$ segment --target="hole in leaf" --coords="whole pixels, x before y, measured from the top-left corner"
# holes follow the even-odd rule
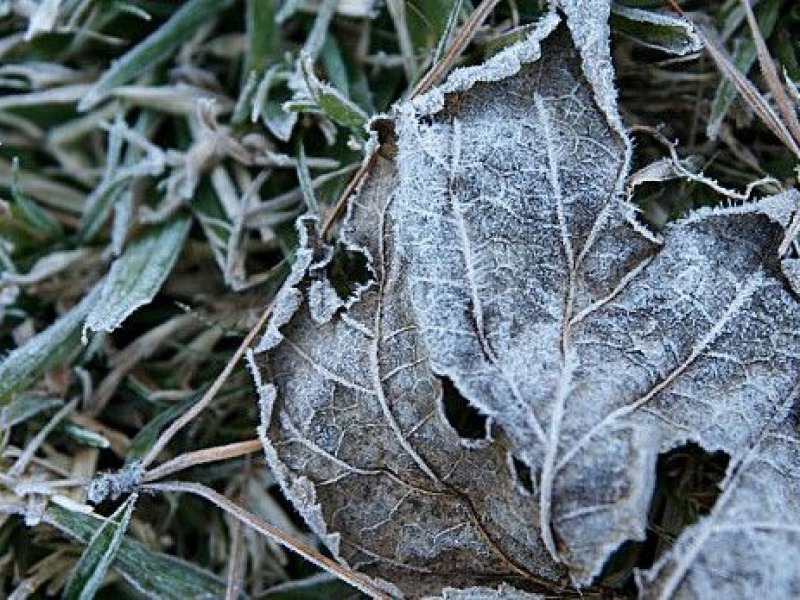
[[[636,588],[632,574],[634,568],[649,569],[663,554],[669,550],[685,528],[693,524],[711,511],[721,492],[719,485],[724,477],[730,458],[725,452],[708,453],[695,443],[688,443],[659,456],[656,468],[656,484],[648,516],[647,538],[641,542],[625,542],[607,561],[600,579],[603,584],[636,596]]]
[[[452,381],[446,377],[440,377],[442,388],[442,399],[445,417],[461,438],[476,440],[484,440],[488,438],[487,419],[462,396]]]
[[[516,481],[520,484],[525,491],[531,495],[535,495],[534,482],[530,467],[522,461],[516,457],[512,455],[512,464],[514,471]]]
[[[333,256],[326,268],[326,275],[341,300],[347,300],[354,297],[373,280],[373,275],[368,265],[367,257],[363,252],[348,249],[341,245],[337,245]]]
[[[379,153],[385,158],[389,160],[394,160],[398,152],[397,148],[398,138],[394,121],[391,119],[379,117],[371,123],[372,129],[377,133],[379,144]]]

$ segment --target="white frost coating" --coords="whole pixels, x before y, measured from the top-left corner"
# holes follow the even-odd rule
[[[314,488],[306,478],[300,478],[292,477],[277,458],[273,447],[269,441],[267,430],[267,424],[271,421],[277,394],[276,386],[270,385],[259,385],[258,389],[259,395],[259,406],[261,414],[261,423],[256,430],[265,448],[266,458],[277,481],[290,497],[297,500],[295,504],[304,519],[311,529],[331,550],[335,556],[339,555],[340,535],[328,533],[321,507],[316,503]]]
[[[345,302],[341,299],[330,281],[326,278],[312,282],[308,291],[308,299],[311,315],[313,320],[318,323],[325,323],[329,321],[337,311],[345,305]]]
[[[400,183],[394,216],[396,237],[407,260],[411,297],[434,370],[448,376],[481,413],[494,416],[519,446],[522,459],[543,476],[539,501],[540,529],[553,555],[556,544],[551,533],[555,466],[563,421],[573,419],[566,404],[572,393],[569,371],[563,369],[563,306],[583,302],[589,290],[577,274],[588,270],[599,298],[614,291],[613,281],[651,245],[622,224],[633,208],[618,201],[617,190],[624,171],[626,145],[596,105],[566,31],[562,28],[542,43],[542,60],[499,83],[474,85],[469,94],[459,93],[452,109],[445,105],[433,119],[420,122],[413,112],[403,110],[398,124]],[[641,537],[650,477],[649,473],[636,489],[620,496],[615,534],[590,532],[596,555],[584,550],[580,557],[554,556],[573,565],[579,580],[586,583],[599,568],[614,545],[625,539]],[[630,463],[646,470],[658,449],[650,447],[631,457]]]
[[[503,584],[496,589],[485,587],[477,587],[466,589],[456,589],[448,587],[443,590],[441,596],[434,598],[430,596],[424,600],[544,600],[544,596],[537,594],[532,594],[523,592],[505,584]]]
[[[622,191],[625,177],[629,171],[633,150],[631,141],[619,114],[617,100],[617,91],[614,81],[614,67],[611,59],[609,18],[611,10],[611,0],[550,0],[566,14],[567,26],[580,56],[584,75],[589,82],[591,91],[599,107],[605,114],[607,121],[623,143],[623,161],[615,190],[617,194]],[[642,228],[637,227],[637,232],[642,233]]]
[[[103,282],[101,281],[77,304],[70,309],[49,326],[6,355],[0,355],[0,402],[7,403],[18,389],[24,388],[27,382],[31,382],[48,367],[65,358],[65,352],[73,352],[69,341],[79,331],[86,316],[97,303],[101,295]]]
[[[299,218],[296,225],[299,236],[299,241],[292,270],[274,300],[273,311],[262,338],[255,348],[255,353],[261,353],[276,347],[283,338],[280,328],[288,322],[302,303],[302,294],[298,291],[296,286],[302,281],[315,258],[313,249],[309,247],[309,229],[316,230],[319,221],[314,217],[304,216]]]
[[[94,331],[112,331],[121,325],[137,309],[150,303],[161,288],[172,270],[182,249],[191,225],[191,218],[181,217],[153,228],[129,245],[125,252],[114,261],[107,276],[104,281],[100,299],[93,307],[86,319],[85,330]]]
[[[505,430],[535,477],[539,498],[539,530],[554,558],[567,565],[577,584],[588,585],[622,541],[643,538],[657,455],[687,440],[734,455],[760,431],[762,418],[793,381],[800,367],[800,313],[780,274],[771,271],[793,195],[771,198],[745,208],[702,212],[667,228],[661,246],[631,225],[631,208],[616,198],[617,183],[627,170],[627,146],[584,78],[586,57],[573,49],[565,30],[558,30],[542,44],[542,59],[513,77],[446,97],[440,112],[419,120],[413,111],[401,111],[399,122],[399,189],[392,213],[398,245],[407,263],[408,286],[415,315],[434,371],[449,377],[468,400]]]
[[[603,111],[612,126],[622,138],[627,141],[627,134],[619,115],[617,104],[617,93],[614,81],[614,68],[611,60],[609,15],[611,4],[610,0],[552,0],[566,15],[567,25],[580,55],[584,73],[589,82],[596,101]],[[630,162],[626,159],[626,166]]]
[[[788,227],[794,215],[800,208],[800,192],[796,189],[792,189],[752,202],[724,207],[704,207],[694,211],[683,220],[688,223],[701,221],[707,219],[732,215],[761,214],[782,227]],[[780,263],[782,272],[787,282],[794,293],[800,296],[800,260],[793,258],[782,258]]]
[[[788,226],[794,213],[800,209],[800,191],[791,189],[753,202],[717,207],[704,207],[694,210],[681,221],[687,223],[694,223],[714,217],[722,217],[730,215],[762,214],[777,224],[783,227]]]
[[[788,282],[794,293],[800,296],[800,259],[784,259],[781,263],[783,273],[786,277]]]

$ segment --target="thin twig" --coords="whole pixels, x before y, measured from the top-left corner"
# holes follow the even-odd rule
[[[19,477],[23,472],[35,454],[38,449],[57,425],[70,413],[74,410],[77,404],[77,399],[74,399],[59,410],[25,447],[23,451],[7,473],[11,477]]]
[[[350,570],[331,559],[322,555],[318,551],[306,544],[290,536],[281,530],[265,522],[257,516],[231,501],[223,495],[204,485],[190,482],[169,481],[168,482],[145,484],[140,487],[141,491],[190,493],[206,499],[235,518],[276,543],[304,557],[308,561],[338,577],[373,598],[389,600],[390,596],[376,587],[366,576]]]
[[[176,472],[202,464],[227,460],[263,450],[263,446],[259,438],[245,441],[222,445],[182,454],[145,473],[141,481],[149,482],[157,480]]]
[[[200,400],[170,425],[159,437],[141,461],[141,465],[143,469],[153,462],[175,435],[205,409],[213,400],[218,392],[227,380],[240,360],[265,324],[272,311],[271,302],[262,313],[254,326],[250,330],[218,376]]]
[[[241,521],[235,520],[233,526],[230,542],[229,557],[227,568],[227,578],[226,585],[225,600],[236,600],[240,597],[246,562],[244,554],[244,539],[242,533],[242,526]]]
[[[684,167],[677,151],[676,144],[668,139],[659,131],[651,126],[635,125],[630,128],[630,132],[643,132],[651,136],[668,150],[672,167],[677,175],[691,181],[705,185],[716,192],[727,197],[738,200],[745,201],[750,199],[754,189],[760,186],[772,184],[780,187],[780,182],[775,178],[767,176],[751,182],[746,186],[743,193],[721,185],[715,180],[701,173],[695,173]]]
[[[376,158],[374,153],[363,163],[350,181],[332,209],[329,213],[321,228],[321,234],[323,238],[327,238],[335,224],[341,216],[351,195],[356,191],[371,170],[375,162]]]
[[[418,82],[412,91],[411,98],[428,90],[441,79],[473,39],[478,29],[483,23],[500,0],[484,0],[481,4],[475,9],[454,38],[441,60],[434,64],[424,77]]]
[[[757,55],[762,74],[771,93],[777,104],[786,126],[791,133],[795,142],[800,144],[800,123],[790,99],[782,83],[779,75],[760,30],[751,6],[749,0],[740,0],[745,12],[748,23],[751,30],[757,51]]]

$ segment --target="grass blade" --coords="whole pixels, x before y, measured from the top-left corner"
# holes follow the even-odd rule
[[[302,54],[316,60],[322,48],[337,7],[338,0],[323,0],[311,31],[303,47]]]
[[[456,0],[451,8],[446,25],[431,61],[432,64],[436,64],[441,58],[455,30],[463,8],[464,0]]]
[[[63,402],[60,398],[51,397],[35,394],[18,394],[11,402],[9,408],[8,427],[14,427],[41,413],[63,406]]]
[[[196,33],[197,29],[231,4],[233,0],[191,0],[179,8],[170,19],[111,66],[92,87],[78,105],[78,109],[82,111],[88,110],[98,103],[112,90],[127,83],[143,72],[147,71],[155,64],[169,57],[179,45],[187,41]]]
[[[359,106],[347,98],[340,92],[332,86],[319,80],[313,72],[313,63],[307,59],[303,64],[303,73],[309,90],[315,101],[327,116],[338,124],[362,130],[369,117]]]
[[[307,209],[312,214],[319,215],[319,207],[314,190],[307,162],[306,154],[303,144],[299,142],[298,147],[298,157],[296,170],[297,170],[298,179]]]
[[[249,74],[254,71],[260,76],[265,70],[277,48],[278,34],[273,0],[248,0],[245,18],[246,22],[246,29],[249,43],[245,60],[245,74]]]
[[[11,352],[0,364],[0,406],[9,403],[13,394],[24,389],[32,383],[50,366],[66,364],[79,347],[81,326],[92,308],[99,300],[101,286],[98,285],[78,304],[63,315],[49,327],[30,339],[27,343]]]
[[[90,600],[94,597],[115,557],[119,549],[134,510],[137,498],[136,494],[129,497],[110,518],[101,525],[94,534],[75,567],[66,586],[62,597],[66,600]],[[115,522],[118,517],[120,522]]]
[[[63,231],[59,223],[33,201],[21,190],[16,177],[19,173],[18,160],[14,158],[13,165],[14,179],[12,180],[11,193],[16,205],[20,212],[20,217],[47,237],[52,238],[57,238],[63,236]]]
[[[183,600],[187,598],[219,598],[225,593],[225,583],[214,575],[180,559],[147,550],[142,544],[123,535],[112,566],[134,587],[146,597],[162,600]],[[44,516],[44,521],[82,543],[88,544],[97,531],[103,524],[103,520],[95,515],[73,511],[53,503],[47,510]],[[25,504],[21,502],[16,511],[24,512]]]
[[[618,31],[630,37],[645,46],[682,56],[702,49],[702,42],[697,35],[692,24],[688,21],[668,13],[641,9],[614,3],[612,7],[611,24]]]
[[[154,227],[130,245],[126,251],[114,262],[103,287],[101,297],[89,314],[86,323],[86,328],[95,331],[111,331],[117,327],[132,313],[138,308],[150,303],[163,284],[173,267],[182,249],[192,220],[187,216],[181,216],[171,221]]]
[[[488,17],[500,0],[483,0],[478,7],[474,10],[455,36],[442,56],[430,69],[414,87],[411,93],[411,97],[421,94],[440,81],[449,70],[473,38],[478,29]]]
[[[254,112],[252,120],[255,122],[259,114],[264,123],[273,135],[283,141],[288,141],[298,120],[297,113],[285,110],[282,105],[282,99],[277,97],[281,95],[279,89],[272,90],[280,82],[285,82],[288,76],[280,70],[279,66],[275,65],[267,70],[256,95],[263,98],[256,112],[256,104],[254,104]]]
[[[207,390],[207,386],[204,386],[183,400],[167,407],[156,415],[142,427],[131,442],[126,454],[126,462],[130,463],[143,457],[156,442],[163,429],[185,412],[200,399]]]
[[[709,121],[707,127],[707,135],[714,140],[719,134],[721,125],[737,96],[737,89],[731,81],[723,78],[716,91],[711,105]],[[781,0],[770,0],[760,4],[757,19],[761,30],[765,36],[771,35],[776,25],[781,5]],[[755,42],[751,39],[745,39],[739,47],[733,52],[732,61],[738,71],[746,75],[750,70],[756,59],[756,49]]]

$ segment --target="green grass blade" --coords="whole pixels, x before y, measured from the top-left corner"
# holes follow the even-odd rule
[[[709,121],[707,127],[707,135],[712,139],[717,139],[722,123],[739,94],[734,84],[727,78],[723,77],[716,91],[711,104]],[[769,0],[758,6],[757,19],[760,28],[765,38],[771,35],[776,25],[782,4],[781,0]],[[737,69],[742,73],[746,75],[754,64],[757,56],[755,43],[751,37],[747,36],[733,54],[732,60]]]
[[[149,452],[164,429],[203,397],[209,385],[203,385],[202,387],[183,400],[166,408],[160,412],[143,426],[131,442],[126,453],[126,463],[129,464],[134,461],[140,459]]]
[[[317,12],[317,15],[311,31],[303,47],[302,54],[316,60],[322,48],[338,4],[338,0],[323,0]]]
[[[109,448],[111,444],[107,437],[101,434],[71,422],[61,423],[59,428],[62,433],[82,445],[104,449]]]
[[[345,97],[351,98],[347,65],[342,50],[335,37],[330,35],[325,38],[321,54],[320,59],[328,79],[333,86]]]
[[[360,107],[343,96],[333,87],[323,84],[316,92],[316,99],[320,107],[328,117],[338,124],[355,128],[361,130],[369,118]]]
[[[249,75],[253,70],[260,76],[265,70],[275,54],[278,46],[279,36],[275,15],[274,0],[248,0],[245,18],[248,41],[247,53],[245,59],[245,73]]]
[[[187,562],[167,555],[150,551],[138,542],[123,535],[112,566],[135,588],[145,597],[163,600],[208,599],[224,597],[225,583],[214,575]],[[89,543],[93,536],[103,526],[103,520],[96,516],[73,511],[53,503],[45,512],[45,521],[71,537],[85,544]]]
[[[455,0],[450,11],[444,30],[431,61],[432,65],[437,63],[443,56],[446,48],[449,43],[451,38],[454,33],[463,9],[463,4],[464,0]]]
[[[283,141],[289,141],[298,119],[298,114],[283,109],[282,101],[290,96],[286,93],[281,94],[277,84],[284,82],[288,77],[286,73],[281,71],[280,66],[276,65],[267,70],[261,85],[264,90],[264,99],[260,115],[264,123],[273,135]]]
[[[90,310],[99,301],[101,285],[98,285],[78,304],[63,315],[49,327],[45,329],[9,354],[0,364],[0,406],[9,403],[13,394],[24,389],[32,383],[48,368],[55,365],[64,365],[80,347],[80,334],[83,323]]]
[[[106,182],[101,182],[88,198],[84,209],[78,234],[78,240],[82,243],[88,243],[92,241],[105,224],[111,210],[117,202],[123,202],[123,194],[131,188],[131,177],[108,178]],[[107,160],[105,167],[107,174],[112,174],[118,171],[124,171],[142,160],[143,152],[141,148],[131,145],[126,148],[120,165],[118,159],[123,142],[119,126],[121,122],[117,121],[108,134]],[[144,110],[136,120],[133,130],[136,134],[147,136],[149,130],[157,120],[157,116],[151,111]]]
[[[9,411],[8,426],[13,427],[30,419],[38,414],[63,406],[64,402],[58,398],[50,397],[37,394],[19,394],[14,397],[9,406]]]
[[[689,22],[668,12],[659,12],[623,6],[615,3],[612,7],[612,12],[610,21],[615,30],[628,36],[645,46],[655,48],[672,54],[683,55],[699,51],[702,47],[702,43]]]
[[[89,110],[114,89],[132,80],[137,76],[151,68],[155,64],[170,57],[179,46],[190,39],[199,28],[224,9],[232,4],[232,0],[190,0],[178,9],[170,19],[112,65],[91,88],[78,106],[79,111]]]
[[[15,159],[13,163],[13,169],[14,177],[12,181],[11,192],[16,205],[20,212],[20,217],[48,238],[58,238],[63,236],[63,231],[58,222],[42,209],[21,190],[17,178],[19,170],[18,161]]]
[[[437,48],[447,31],[448,23],[454,15],[454,7],[459,0],[405,0],[401,1],[387,2],[399,39],[401,52],[404,56],[406,63],[413,63],[415,70],[419,67],[418,59],[423,56],[435,56]],[[471,13],[474,5],[480,5],[479,1],[467,2],[467,8]],[[403,49],[407,43],[408,47]],[[417,76],[411,79],[416,80]]]
[[[360,107],[332,86],[319,80],[313,72],[313,67],[310,61],[304,61],[303,66],[303,73],[310,92],[314,100],[327,116],[336,123],[345,126],[352,127],[358,130],[362,130],[369,117]]]
[[[169,222],[154,227],[130,245],[122,255],[113,264],[103,287],[100,300],[92,309],[86,321],[86,328],[95,331],[111,331],[118,326],[132,313],[138,308],[150,303],[163,284],[173,267],[182,249],[188,233],[191,222],[190,217],[182,215]]]
[[[298,179],[307,209],[309,213],[319,215],[319,207],[314,190],[307,162],[307,158],[303,144],[299,142],[298,146],[297,171]]]
[[[66,600],[90,600],[94,597],[115,557],[119,549],[134,510],[137,497],[135,493],[129,497],[112,516],[97,529],[75,567],[66,586],[62,597]]]

